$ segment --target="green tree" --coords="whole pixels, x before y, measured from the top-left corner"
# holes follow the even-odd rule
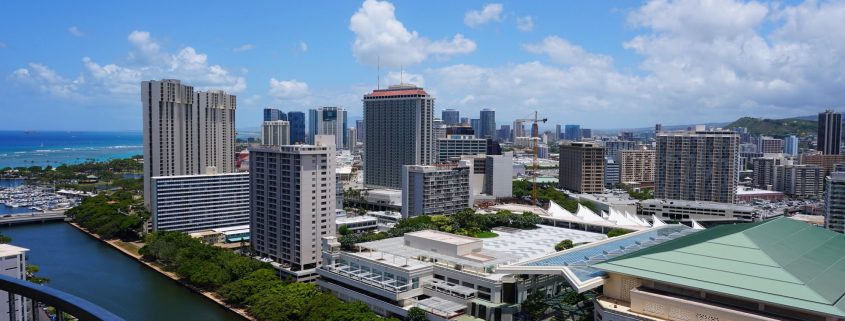
[[[407,316],[408,321],[425,321],[426,319],[426,312],[422,309],[418,307],[413,307],[409,310],[408,314],[408,318]]]
[[[570,249],[574,247],[574,243],[570,239],[566,239],[556,244],[555,247],[554,247],[556,251],[562,251],[568,249]]]
[[[1,232],[0,234],[0,244],[7,244],[12,242],[12,238],[8,236],[4,235]]]
[[[350,234],[352,232],[348,227],[346,224],[342,224],[338,229],[338,234],[342,235],[341,236]]]
[[[239,306],[243,305],[249,297],[263,291],[282,284],[282,282],[277,274],[273,270],[264,268],[252,272],[247,276],[239,280],[227,284],[220,288],[218,292],[229,303]]]
[[[36,265],[27,263],[25,267],[25,270],[27,281],[37,284],[45,284],[51,281],[47,278],[37,276],[36,273],[40,272],[40,268]]]
[[[607,234],[608,237],[614,237],[627,234],[631,232],[631,231],[623,229],[617,228],[610,230]]]
[[[541,318],[549,307],[549,305],[546,301],[546,297],[544,292],[539,291],[535,291],[528,296],[523,302],[521,306],[522,311],[529,320],[540,320]]]

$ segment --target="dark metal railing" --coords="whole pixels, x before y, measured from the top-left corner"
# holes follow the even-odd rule
[[[8,320],[13,321],[40,320],[38,313],[38,303],[54,308],[56,313],[55,321],[64,321],[64,312],[82,321],[125,321],[124,319],[88,301],[70,294],[42,285],[37,284],[3,275],[0,275],[0,292],[5,292],[9,295],[8,306],[9,313]],[[17,304],[27,305],[23,298],[29,299],[31,306],[31,311],[26,311],[25,306],[17,307]],[[17,300],[14,296],[21,296],[22,300]],[[0,319],[6,319],[7,316],[0,316]],[[31,313],[31,318],[26,314]]]

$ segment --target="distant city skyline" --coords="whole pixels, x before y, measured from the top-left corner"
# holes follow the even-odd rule
[[[832,30],[845,29],[845,2],[794,2],[772,3],[720,1],[546,3],[541,6],[518,2],[491,3],[482,1],[429,3],[371,0],[339,3],[253,3],[249,5],[170,3],[165,11],[145,10],[163,4],[57,3],[46,10],[38,3],[10,2],[0,5],[6,15],[0,21],[0,56],[0,93],[5,99],[0,115],[7,130],[141,130],[137,87],[141,81],[174,78],[194,84],[198,90],[221,89],[238,96],[237,128],[254,127],[261,122],[263,107],[302,112],[321,106],[339,106],[347,109],[351,120],[362,116],[361,96],[377,87],[385,88],[402,80],[428,89],[440,108],[453,108],[465,115],[477,115],[482,108],[494,108],[501,123],[528,116],[535,109],[554,123],[574,123],[592,129],[653,127],[654,123],[673,124],[723,122],[746,116],[774,118],[808,115],[827,109],[841,110],[845,101],[842,78],[844,44]],[[222,12],[249,18],[236,26],[207,20]],[[178,19],[183,22],[176,28],[156,21]]]

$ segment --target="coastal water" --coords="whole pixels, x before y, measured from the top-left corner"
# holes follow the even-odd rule
[[[0,205],[0,215],[12,214],[27,213],[32,213],[32,210],[25,208],[14,208],[3,205]],[[0,188],[16,187],[24,183],[24,180],[16,179],[0,179]]]
[[[28,262],[39,266],[41,270],[39,275],[50,279],[48,286],[76,295],[102,307],[130,321],[182,321],[191,320],[214,321],[244,321],[241,317],[225,309],[158,273],[65,223],[48,223],[44,224],[23,225],[1,228],[0,232],[13,238],[12,244],[30,249],[28,253]]]
[[[0,167],[57,166],[61,164],[73,164],[93,160],[99,161],[117,158],[123,158],[143,154],[142,143],[142,136],[140,132],[92,132],[70,131],[66,132],[48,131],[0,131]]]

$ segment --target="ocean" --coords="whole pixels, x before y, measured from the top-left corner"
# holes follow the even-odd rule
[[[96,132],[74,131],[0,131],[0,168],[7,167],[19,167],[40,166],[81,163],[92,159],[98,161],[120,158],[143,154],[141,132]]]

